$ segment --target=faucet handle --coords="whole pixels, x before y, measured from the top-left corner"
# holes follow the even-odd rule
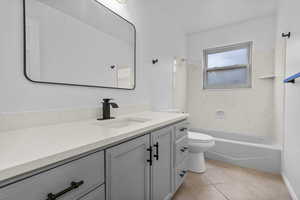
[[[103,102],[108,103],[110,102],[108,101],[115,100],[113,98],[103,98]]]

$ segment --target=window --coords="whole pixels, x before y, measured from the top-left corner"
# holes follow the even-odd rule
[[[251,87],[251,64],[252,56],[251,58],[252,50],[252,42],[247,42],[234,45],[209,49],[204,50],[204,89],[221,89],[240,88],[244,88]]]

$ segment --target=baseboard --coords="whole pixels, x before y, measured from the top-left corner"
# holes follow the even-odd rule
[[[288,179],[284,173],[282,172],[281,174],[283,178],[285,184],[287,188],[292,199],[293,200],[299,200],[295,192],[295,191],[291,185]]]

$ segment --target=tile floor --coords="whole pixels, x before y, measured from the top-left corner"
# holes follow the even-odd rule
[[[188,173],[186,180],[174,196],[172,200],[291,200],[286,187],[283,182],[281,176],[257,171],[252,169],[247,169],[217,161],[207,160],[207,169],[206,173],[202,174]]]

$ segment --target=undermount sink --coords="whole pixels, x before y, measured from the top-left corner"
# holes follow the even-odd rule
[[[142,118],[123,118],[121,119],[117,119],[105,121],[100,121],[95,123],[96,125],[101,126],[107,128],[116,128],[114,129],[122,128],[134,125],[136,125],[150,121],[150,119]]]

